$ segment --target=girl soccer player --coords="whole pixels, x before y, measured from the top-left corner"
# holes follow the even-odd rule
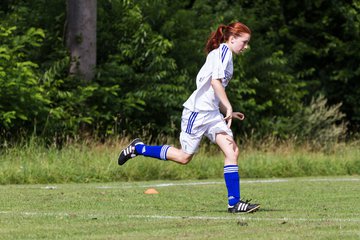
[[[260,208],[260,204],[252,204],[248,201],[244,201],[240,199],[240,179],[238,171],[238,161],[239,149],[233,138],[232,132],[230,128],[232,123],[233,118],[243,120],[245,115],[240,112],[234,112],[226,93],[225,89],[233,75],[233,67],[232,54],[239,54],[247,49],[251,34],[250,28],[239,22],[235,22],[228,25],[220,25],[215,32],[211,33],[206,44],[206,50],[208,54],[205,63],[200,70],[197,76],[196,81],[197,88],[183,105],[184,109],[182,114],[181,131],[180,137],[181,149],[176,148],[168,145],[156,146],[150,146],[145,144],[138,138],[134,140],[124,149],[121,152],[118,159],[118,164],[122,165],[128,160],[139,155],[165,160],[171,160],[180,164],[186,164],[190,162],[193,156],[198,150],[201,140],[204,135],[220,147],[225,156],[224,165],[224,177],[228,193],[228,212],[234,213],[243,212],[253,212]]]

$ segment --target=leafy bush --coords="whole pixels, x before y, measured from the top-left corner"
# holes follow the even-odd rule
[[[268,136],[283,139],[296,138],[300,141],[309,141],[318,148],[337,141],[342,137],[347,126],[343,121],[344,117],[340,115],[326,117],[331,111],[347,113],[346,118],[351,121],[351,130],[357,131],[359,96],[358,80],[359,71],[358,17],[359,7],[355,4],[332,1],[328,2],[230,1],[181,1],[159,0],[153,1],[137,0],[133,1],[113,0],[98,1],[97,40],[98,45],[96,78],[90,82],[68,77],[69,57],[63,41],[66,10],[66,1],[52,0],[50,9],[46,0],[28,1],[3,1],[0,5],[0,89],[0,139],[19,138],[33,134],[52,140],[60,141],[68,136],[78,136],[141,135],[151,142],[164,136],[171,137],[178,136],[182,104],[195,88],[196,74],[205,60],[203,49],[208,34],[220,24],[235,21],[243,21],[252,29],[251,50],[243,56],[234,58],[234,77],[227,90],[234,109],[246,113],[246,119],[242,122],[233,122],[235,136],[253,135],[257,140]],[[342,102],[340,112],[340,105],[328,106],[320,100],[315,100],[307,107],[308,98],[322,91],[331,104]]]
[[[39,83],[39,79],[38,64],[28,60],[29,49],[39,47],[44,37],[44,33],[42,29],[29,28],[23,35],[15,35],[16,27],[5,27],[0,24],[0,114],[1,135],[12,129],[26,128],[29,129],[36,124],[37,119],[43,115],[48,111],[48,104],[50,100],[45,96],[45,89]]]
[[[187,95],[186,90],[186,76],[179,71],[175,60],[168,55],[173,46],[172,42],[154,31],[145,18],[139,5],[128,2],[114,2],[106,12],[100,12],[100,17],[104,18],[99,25],[99,30],[105,34],[99,36],[100,45],[105,46],[105,52],[111,49],[103,63],[99,63],[97,80],[102,88],[106,87],[117,86],[116,96],[109,96],[102,103],[102,113],[114,118],[103,118],[99,121],[109,132],[127,134],[127,135],[144,134],[149,138],[155,140],[160,133],[173,134],[178,131],[179,121],[181,113],[181,106]],[[119,19],[113,16],[121,16]],[[112,24],[107,24],[110,20]]]
[[[291,125],[294,129],[293,132],[299,141],[305,142],[308,141],[311,145],[313,149],[331,149],[334,144],[345,139],[347,128],[347,124],[344,119],[345,115],[340,111],[341,103],[331,106],[327,106],[327,100],[324,96],[320,95],[317,97],[312,99],[310,105],[304,108],[293,116]]]

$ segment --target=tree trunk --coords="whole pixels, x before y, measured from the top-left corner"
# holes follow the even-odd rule
[[[67,19],[66,38],[66,42],[71,58],[70,68],[69,70],[71,75],[75,75],[89,81],[93,79],[95,73],[96,61],[96,32],[97,10],[97,0],[67,0]]]

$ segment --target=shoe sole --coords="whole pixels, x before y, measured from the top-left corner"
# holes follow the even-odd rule
[[[232,211],[227,211],[230,213],[235,213],[233,214],[242,213],[253,213],[257,211],[258,209],[259,211],[260,205],[258,205],[258,206],[251,209],[247,211],[240,212]]]
[[[258,207],[253,208],[246,212],[249,213],[253,213],[257,211],[260,207],[260,205],[256,206]]]

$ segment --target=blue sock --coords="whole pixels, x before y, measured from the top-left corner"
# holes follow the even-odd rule
[[[226,185],[228,192],[228,204],[231,206],[235,205],[240,199],[240,179],[238,171],[238,166],[236,165],[226,165],[228,166],[224,166],[224,177]]]
[[[135,149],[138,155],[142,155],[144,156],[156,158],[162,160],[167,160],[166,158],[167,150],[168,150],[170,146],[169,145],[155,146],[150,146],[141,144],[137,144],[135,147]]]

